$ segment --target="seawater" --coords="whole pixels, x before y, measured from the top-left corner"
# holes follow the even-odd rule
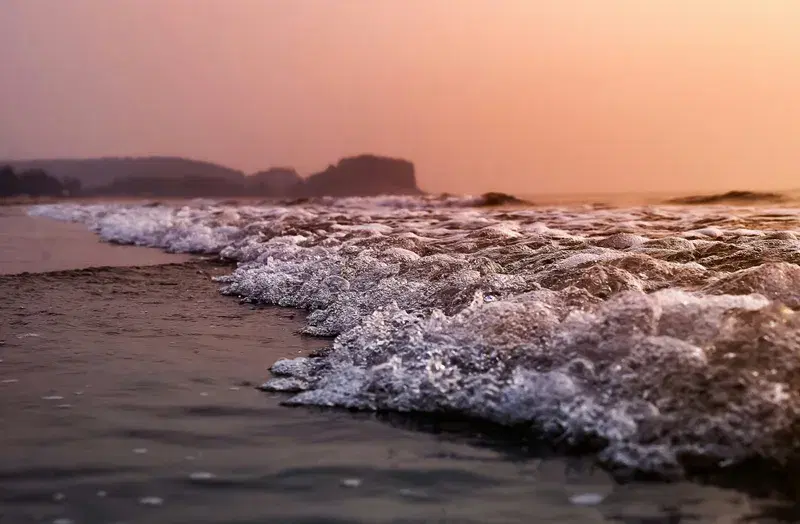
[[[219,278],[222,292],[247,302],[300,308],[309,311],[306,334],[336,337],[331,346],[310,356],[276,361],[263,389],[294,393],[285,404],[338,407],[369,411],[440,414],[484,421],[536,438],[596,453],[597,460],[612,471],[672,478],[759,462],[786,472],[800,459],[800,239],[800,209],[789,206],[579,206],[480,208],[475,199],[455,197],[380,197],[318,200],[291,205],[240,205],[201,200],[184,205],[49,205],[30,208],[30,214],[84,223],[106,241],[155,247],[174,252],[214,254],[239,263],[229,275]]]

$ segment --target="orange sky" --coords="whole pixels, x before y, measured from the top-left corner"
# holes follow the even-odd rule
[[[415,162],[422,187],[430,191],[591,192],[703,190],[800,187],[800,2],[795,0],[2,0],[0,15],[0,158],[157,154],[181,155],[210,160],[248,171],[288,164],[307,174],[345,155],[367,152],[405,157]]]

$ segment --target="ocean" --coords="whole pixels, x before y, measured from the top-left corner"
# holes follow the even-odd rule
[[[0,371],[4,435],[0,499],[8,522],[671,522],[784,522],[798,519],[795,474],[800,456],[800,315],[800,216],[794,200],[755,194],[738,194],[710,201],[523,204],[490,207],[480,198],[451,196],[351,198],[272,203],[201,200],[163,203],[66,203],[32,206],[12,219],[85,228],[105,243],[80,244],[91,269],[50,268],[0,277],[5,296]],[[139,263],[124,255],[111,267],[95,268],[90,251],[133,248],[139,246],[192,257]]]

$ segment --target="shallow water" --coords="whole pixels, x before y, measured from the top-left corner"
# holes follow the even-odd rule
[[[415,522],[608,522],[647,523],[771,521],[772,516],[792,517],[792,503],[756,499],[736,491],[688,483],[616,483],[588,457],[559,458],[542,446],[524,445],[473,425],[454,423],[440,416],[423,420],[406,417],[280,406],[283,395],[260,392],[246,383],[261,380],[275,359],[305,354],[330,342],[298,335],[304,320],[293,310],[247,306],[217,294],[210,277],[230,269],[195,261],[190,264],[131,269],[106,269],[1,277],[0,334],[0,504],[3,523],[98,523]]]

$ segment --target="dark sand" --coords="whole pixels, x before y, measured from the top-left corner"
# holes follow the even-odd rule
[[[507,445],[470,428],[447,428],[440,422],[423,424],[401,417],[281,407],[281,396],[262,393],[251,386],[265,379],[275,359],[307,353],[330,342],[299,336],[304,313],[292,310],[241,305],[236,299],[219,295],[210,277],[230,268],[196,258],[180,264],[126,268],[101,268],[34,274],[0,276],[0,503],[0,523],[56,522],[93,523],[418,522],[616,522],[634,523],[735,522],[748,515],[766,523],[770,506],[738,492],[688,483],[616,485],[588,459],[553,458],[544,452]],[[59,236],[63,224],[31,218],[43,237]],[[92,251],[122,253],[117,247],[94,243],[79,260],[92,266]],[[113,262],[122,265],[129,261],[128,249]],[[158,256],[150,250],[130,248],[145,257]],[[36,258],[22,249],[17,259]],[[63,260],[62,253],[52,248],[53,259]],[[88,242],[76,230],[76,242]],[[44,262],[29,269],[49,268]]]

